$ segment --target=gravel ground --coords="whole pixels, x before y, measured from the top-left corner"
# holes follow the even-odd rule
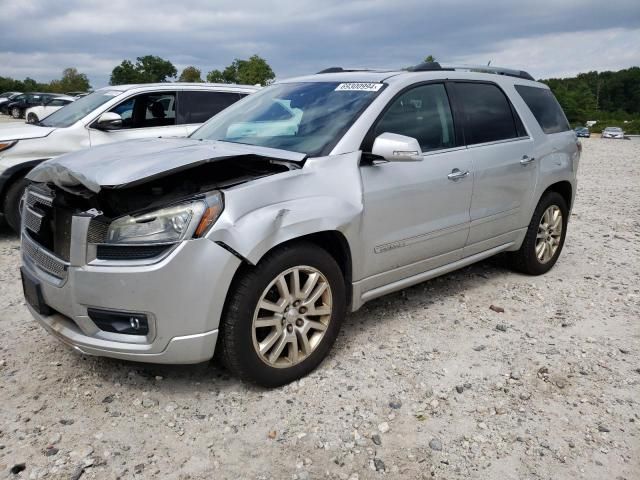
[[[74,478],[359,479],[392,478],[415,479],[640,479],[640,163],[640,141],[606,141],[595,138],[585,141],[578,196],[563,254],[555,268],[545,276],[533,278],[512,273],[497,258],[377,300],[348,318],[330,357],[310,377],[271,392],[243,384],[214,365],[159,367],[81,356],[69,350],[34,324],[25,308],[19,284],[19,243],[6,230],[0,230],[0,476],[10,478]]]

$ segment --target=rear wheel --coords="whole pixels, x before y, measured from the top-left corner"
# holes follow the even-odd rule
[[[11,110],[11,115],[14,119],[18,119],[21,118],[22,114],[21,110],[17,107],[13,107]]]
[[[568,217],[568,208],[563,197],[558,192],[547,192],[540,200],[535,210],[522,245],[518,251],[511,254],[512,263],[515,269],[531,275],[539,275],[547,272],[554,266],[562,250],[566,236]]]
[[[39,122],[39,120],[36,114],[34,113],[29,113],[27,117],[27,121],[28,123],[32,123],[34,124]]]
[[[327,354],[336,338],[345,314],[346,306],[345,283],[340,269],[335,260],[325,251],[311,244],[301,244],[282,247],[268,254],[256,267],[241,273],[230,291],[222,321],[219,344],[220,354],[227,368],[243,379],[268,387],[283,385],[304,376],[315,368]]]
[[[17,233],[19,233],[21,220],[22,200],[26,188],[30,182],[23,177],[11,183],[7,191],[4,203],[4,213],[7,224]]]

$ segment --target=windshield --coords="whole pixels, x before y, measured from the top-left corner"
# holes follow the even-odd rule
[[[99,91],[83,97],[65,106],[48,116],[39,123],[40,126],[62,128],[70,126],[100,106],[124,92],[118,91]]]
[[[287,150],[314,156],[326,154],[375,97],[384,85],[379,83],[360,83],[315,82],[311,83],[287,83],[274,85],[266,88],[238,102],[214,117],[193,133],[190,138],[224,141]]]
[[[623,130],[619,127],[608,127],[604,129],[606,130],[605,131],[617,132],[621,132]]]

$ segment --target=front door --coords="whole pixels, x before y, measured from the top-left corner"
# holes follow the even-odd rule
[[[148,92],[136,95],[125,100],[108,111],[120,114],[123,120],[121,128],[107,131],[97,129],[93,126],[89,128],[91,145],[92,146],[132,139],[144,138],[186,136],[187,130],[184,125],[177,125],[176,112],[177,100],[176,92],[168,91]]]
[[[373,137],[388,132],[409,136],[417,139],[424,153],[422,161],[377,163],[361,166],[361,173],[363,185],[365,213],[362,228],[362,236],[365,258],[363,292],[437,267],[460,259],[469,231],[469,213],[472,191],[472,164],[470,158],[456,140],[453,119],[445,85],[441,83],[430,83],[414,87],[401,94],[393,101],[374,127]]]

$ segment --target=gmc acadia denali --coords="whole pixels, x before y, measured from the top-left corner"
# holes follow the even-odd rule
[[[404,71],[348,70],[336,67],[314,75],[278,82],[242,100],[215,116],[187,138],[159,138],[134,140],[71,153],[40,164],[30,172],[21,228],[23,288],[30,311],[43,328],[81,353],[145,362],[195,364],[217,356],[239,377],[267,386],[277,386],[299,378],[317,366],[329,351],[347,311],[356,311],[367,301],[506,251],[516,269],[531,275],[544,274],[554,265],[561,253],[576,189],[576,176],[581,148],[560,107],[546,85],[535,82],[527,72],[490,67],[446,67],[429,62]]]

